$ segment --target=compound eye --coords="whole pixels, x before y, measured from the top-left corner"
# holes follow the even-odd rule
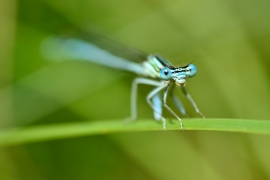
[[[197,68],[196,67],[194,64],[189,64],[188,68],[189,66],[189,70],[190,72],[188,76],[191,77],[195,76],[197,72]]]
[[[166,67],[162,69],[161,68],[160,75],[161,79],[166,80],[170,80],[171,78],[171,69],[170,69]]]

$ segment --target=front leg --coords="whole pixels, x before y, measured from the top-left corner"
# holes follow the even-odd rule
[[[137,97],[138,85],[141,84],[145,84],[154,86],[158,87],[163,85],[164,83],[162,82],[149,79],[145,78],[137,78],[133,81],[132,85],[131,94],[131,117],[128,119],[132,120],[136,120],[137,118]]]
[[[184,130],[182,120],[180,117],[178,117],[176,113],[166,104],[167,96],[169,89],[170,84],[168,84],[166,88],[164,93],[163,100],[164,105],[167,109],[172,114],[179,120],[180,124],[180,128],[183,130]]]
[[[174,83],[171,89],[169,94],[174,103],[177,108],[181,113],[183,116],[188,117],[189,117],[187,114],[185,109],[181,101],[174,93],[175,86]]]
[[[146,97],[147,102],[152,109],[153,109],[154,113],[158,114],[160,118],[163,122],[163,127],[165,131],[166,129],[166,120],[160,113],[158,109],[156,109],[154,105],[156,105],[151,102],[151,99],[159,93],[161,93],[159,92],[167,86],[167,85],[163,83],[161,85],[153,90],[148,94],[147,99]]]
[[[189,94],[184,86],[181,86],[183,92],[188,100],[189,100],[196,112],[198,114],[203,118],[206,118],[204,116],[199,110],[196,104],[192,98],[190,94]]]

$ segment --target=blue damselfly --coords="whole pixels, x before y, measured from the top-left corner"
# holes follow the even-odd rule
[[[89,61],[110,67],[133,72],[141,76],[135,79],[132,84],[131,95],[131,115],[130,120],[134,120],[137,119],[137,110],[136,106],[137,102],[137,89],[139,84],[147,84],[155,87],[146,97],[147,102],[153,110],[155,120],[163,120],[163,128],[166,129],[166,120],[162,115],[162,105],[175,117],[179,120],[181,129],[184,129],[181,118],[167,105],[167,96],[170,96],[182,115],[188,117],[184,107],[178,97],[174,93],[174,89],[175,85],[179,86],[188,100],[189,100],[198,115],[204,117],[202,113],[199,110],[195,102],[185,88],[186,79],[194,76],[197,72],[196,66],[191,63],[185,66],[180,67],[176,67],[160,56],[156,54],[152,54],[148,55],[138,50],[124,47],[123,45],[112,41],[96,34],[88,33],[81,33],[82,35],[72,33],[64,36],[51,36],[45,39],[41,47],[42,53],[46,58],[51,60],[56,59],[61,59],[84,60]],[[163,97],[160,99],[160,94],[164,88]],[[139,60],[143,60],[140,63],[136,62]],[[126,56],[122,54],[126,52]],[[134,61],[129,61],[136,59],[134,63]]]

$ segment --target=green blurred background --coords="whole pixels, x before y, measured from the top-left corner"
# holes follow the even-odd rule
[[[174,0],[135,0],[131,1],[121,0],[108,1],[102,0],[18,0],[3,0],[0,7],[0,125],[1,129],[47,124],[112,119],[122,119],[129,116],[130,88],[134,75],[85,62],[74,62],[70,61],[58,63],[49,62],[42,58],[39,50],[42,40],[49,35],[56,33],[70,23],[82,28],[88,28],[109,36],[124,44],[151,53],[157,52],[177,66],[193,62],[198,68],[198,75],[188,81],[187,88],[206,117],[217,118],[269,119],[270,91],[269,71],[270,63],[270,1],[264,0],[253,1],[227,0],[178,1]],[[196,131],[171,131],[169,132],[146,132],[124,133],[49,141],[5,148],[0,148],[0,179],[28,179],[42,180],[47,179],[94,179],[98,180],[113,179],[227,179],[270,179],[270,136],[235,133]],[[139,118],[152,118],[152,113],[145,101],[145,97],[152,87],[140,86],[139,93]],[[178,94],[186,106],[189,115],[198,117],[179,90]],[[171,117],[168,112],[166,116]]]

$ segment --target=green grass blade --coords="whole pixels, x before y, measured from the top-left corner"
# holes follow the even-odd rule
[[[0,134],[0,146],[8,146],[29,143],[38,142],[48,140],[52,140],[84,136],[106,134],[124,132],[147,131],[163,131],[162,124],[154,121],[155,120],[138,120],[132,123],[125,124],[122,120],[103,120],[101,121],[82,122],[76,123],[70,123],[51,125],[34,126],[17,129],[2,130]],[[184,119],[183,122],[185,130],[207,130],[222,131],[239,132],[261,134],[270,135],[270,121],[264,120],[231,119],[197,119]],[[174,120],[167,122],[167,130],[180,130],[180,127],[178,121]]]

